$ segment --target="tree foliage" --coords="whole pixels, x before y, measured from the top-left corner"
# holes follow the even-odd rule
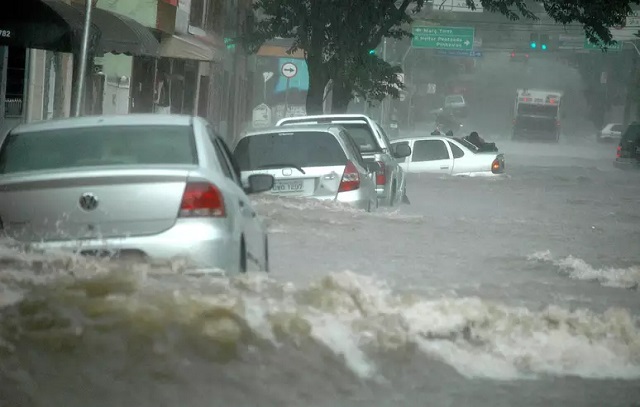
[[[356,93],[378,100],[387,93],[397,97],[398,83],[394,83],[398,68],[390,65],[376,56],[369,55],[369,50],[376,48],[384,38],[403,38],[411,35],[409,31],[413,16],[424,6],[425,0],[256,0],[253,4],[258,16],[254,31],[246,35],[245,42],[250,51],[257,51],[264,42],[276,38],[287,38],[293,41],[290,52],[303,49],[309,72],[309,89],[307,99],[307,112],[312,113],[321,113],[325,87],[331,79],[335,98],[350,99]],[[631,14],[631,4],[640,4],[640,0],[544,0],[535,3],[541,5],[547,15],[560,24],[580,23],[590,39],[610,44],[612,39],[609,27],[623,25],[627,16]],[[468,7],[474,9],[480,4],[486,11],[503,14],[512,20],[537,19],[530,0],[466,0]],[[344,106],[344,100],[338,100],[337,106]]]

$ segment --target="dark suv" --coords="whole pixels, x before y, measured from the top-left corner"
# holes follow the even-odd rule
[[[622,134],[617,150],[614,165],[619,168],[640,168],[640,122],[632,122]]]

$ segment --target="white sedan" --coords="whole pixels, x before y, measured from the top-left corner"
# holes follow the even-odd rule
[[[394,147],[400,144],[406,144],[411,148],[412,154],[404,159],[400,159],[399,164],[407,173],[432,173],[462,176],[496,176],[504,173],[505,169],[504,154],[495,152],[478,152],[474,145],[462,139],[439,136],[427,136],[429,137],[406,138],[393,140]]]

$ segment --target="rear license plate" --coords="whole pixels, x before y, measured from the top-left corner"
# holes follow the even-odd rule
[[[284,193],[300,192],[304,190],[304,180],[296,180],[294,181],[276,181],[272,189],[273,192]]]

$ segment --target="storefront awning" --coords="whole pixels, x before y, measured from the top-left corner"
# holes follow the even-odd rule
[[[60,0],[21,0],[14,3],[0,14],[0,46],[4,45],[43,49],[60,52],[73,52],[80,49],[84,20],[84,10],[82,6],[69,5]],[[148,28],[125,16],[105,10],[95,8],[92,14],[92,30],[91,49],[97,53],[122,53],[130,55],[140,55],[157,56],[159,43]]]
[[[163,57],[194,60],[205,61],[221,61],[223,58],[222,52],[214,47],[202,41],[191,35],[185,34],[181,35],[174,35],[161,39],[159,55]]]

